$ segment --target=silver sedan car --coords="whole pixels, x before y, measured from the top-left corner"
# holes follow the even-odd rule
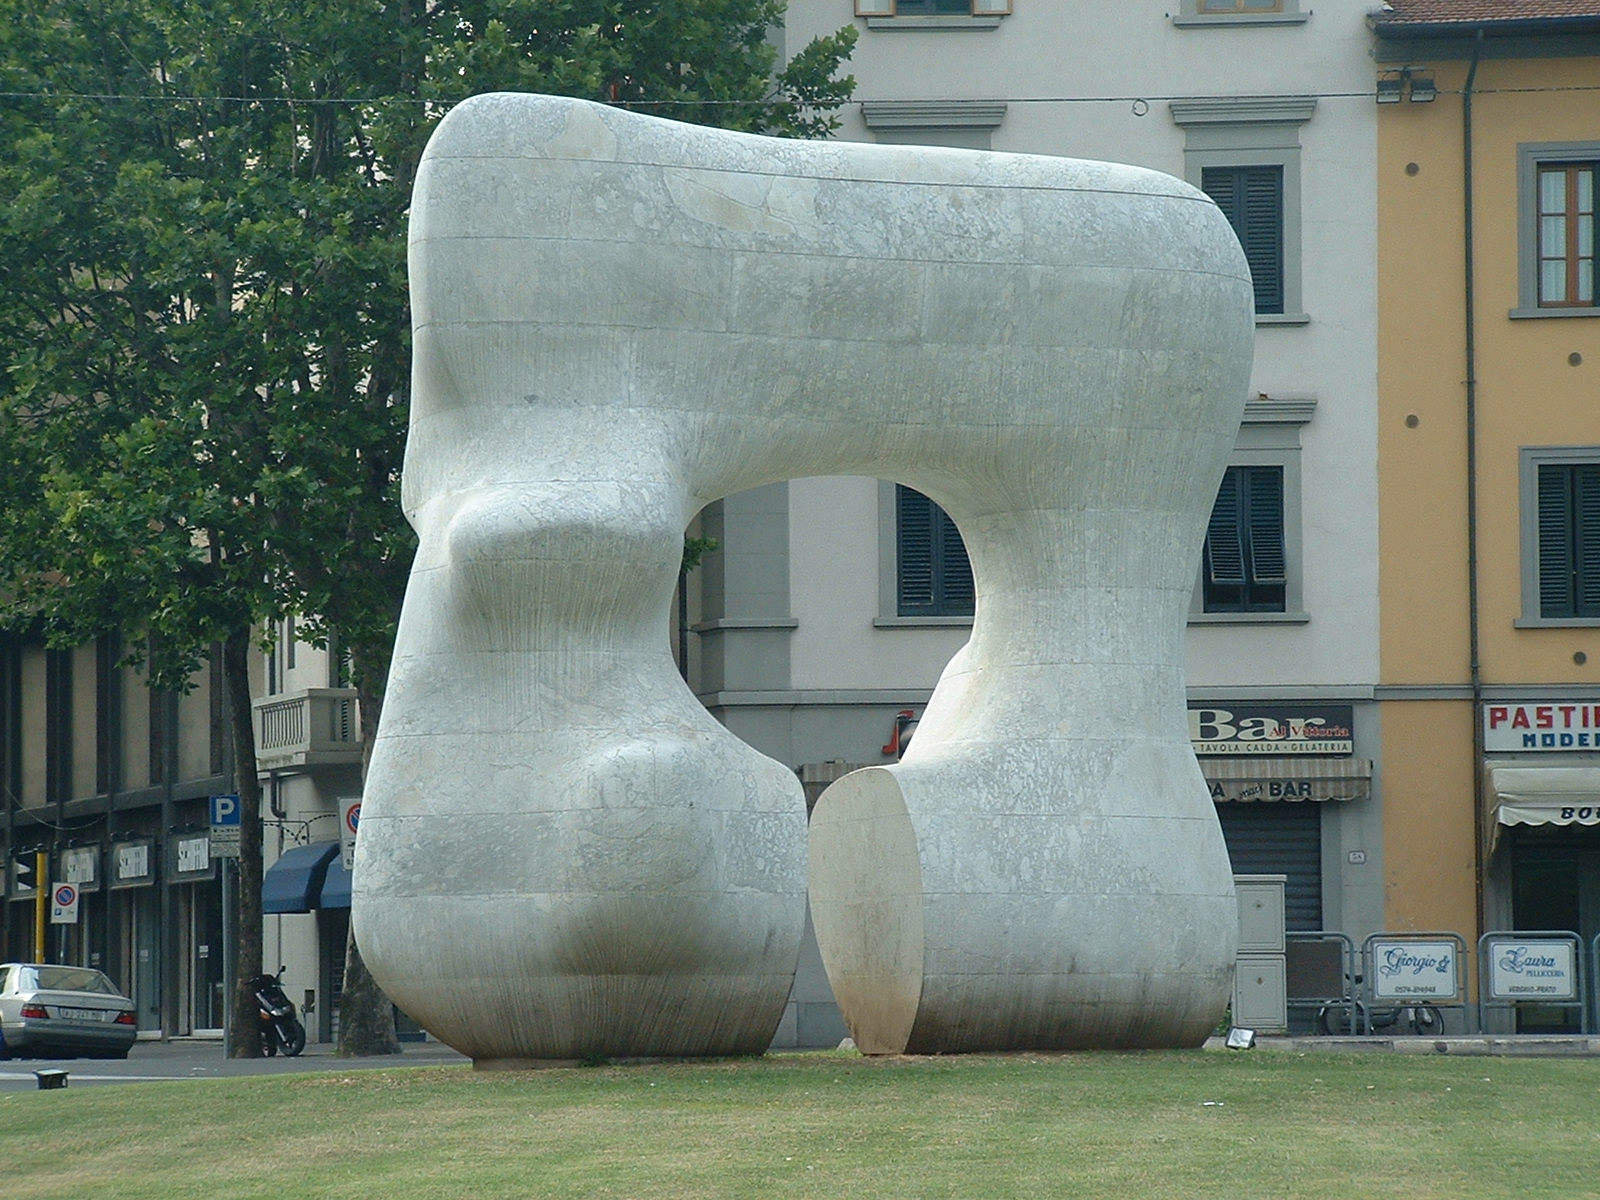
[[[126,1057],[137,1033],[134,1005],[101,971],[81,967],[27,963],[0,963],[0,1060],[15,1056],[40,1057]]]

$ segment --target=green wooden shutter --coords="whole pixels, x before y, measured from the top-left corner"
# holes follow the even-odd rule
[[[1574,587],[1575,615],[1582,617],[1600,616],[1600,464],[1581,464],[1573,467],[1574,553],[1576,568]]]
[[[1241,535],[1240,486],[1243,467],[1228,467],[1225,472],[1212,510],[1204,548],[1204,557],[1208,579],[1211,583],[1232,586],[1243,585],[1246,581],[1243,540]]]
[[[1277,467],[1250,467],[1248,477],[1250,576],[1253,582],[1261,584],[1285,584],[1287,575],[1284,537],[1282,469]]]
[[[1538,517],[1538,554],[1540,613],[1545,619],[1574,616],[1574,568],[1572,548],[1569,467],[1542,463],[1538,468],[1537,491]]]
[[[903,616],[932,614],[934,605],[934,579],[933,556],[934,528],[934,505],[926,496],[902,485],[897,485],[898,559],[898,613]]]
[[[935,504],[939,520],[939,553],[938,575],[940,598],[940,611],[942,615],[971,615],[975,608],[975,588],[969,559],[960,534],[952,518]]]
[[[1252,274],[1256,312],[1261,313],[1284,313],[1283,264],[1283,169],[1280,164],[1244,167],[1202,168],[1201,187],[1215,202],[1231,224],[1240,242]]]
[[[911,488],[897,484],[897,611],[900,616],[971,616],[975,610],[975,588],[969,560],[955,522],[932,500]]]

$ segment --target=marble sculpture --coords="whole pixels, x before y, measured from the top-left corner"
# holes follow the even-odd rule
[[[867,1053],[1196,1044],[1220,1016],[1231,980],[1235,910],[1225,846],[1186,735],[1182,634],[1206,518],[1243,410],[1253,336],[1250,275],[1229,225],[1204,195],[1169,176],[1122,165],[952,149],[777,140],[684,125],[574,100],[498,93],[460,104],[433,135],[415,187],[410,253],[416,356],[404,504],[420,538],[364,801],[352,917],[367,963],[388,994],[426,1028],[486,1066],[607,1056],[737,1054],[764,1050],[786,1005],[807,901],[808,824],[796,774],[728,735],[681,684],[669,652],[668,617],[685,526],[704,504],[739,490],[806,475],[867,474],[916,486],[952,514],[970,550],[979,597],[971,641],[946,669],[904,762],[851,773],[823,795],[809,829],[809,897],[826,968],[855,1040]]]

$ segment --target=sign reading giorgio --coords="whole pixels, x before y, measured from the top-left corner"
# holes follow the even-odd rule
[[[1572,940],[1542,939],[1521,940],[1495,939],[1489,943],[1487,954],[1490,996],[1494,999],[1507,1000],[1529,999],[1572,1000],[1577,997],[1574,945]]]
[[[1404,939],[1387,940],[1375,938],[1369,941],[1370,978],[1374,999],[1381,1000],[1428,999],[1453,1000],[1459,995],[1458,948],[1454,942]]]
[[[1193,751],[1199,755],[1353,755],[1353,706],[1257,705],[1240,704],[1190,708],[1188,713]]]
[[[1489,752],[1562,751],[1600,749],[1600,703],[1564,701],[1563,702],[1497,703],[1486,704],[1483,709],[1484,749]]]

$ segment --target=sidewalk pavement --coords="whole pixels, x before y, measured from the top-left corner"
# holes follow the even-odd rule
[[[1253,1045],[1254,1050],[1333,1053],[1374,1052],[1509,1057],[1600,1057],[1600,1037],[1585,1035],[1478,1035],[1377,1037],[1315,1036],[1258,1036]],[[1207,1040],[1205,1049],[1226,1051],[1225,1039],[1219,1036]]]
[[[70,1087],[133,1082],[154,1082],[315,1072],[469,1064],[469,1059],[439,1041],[402,1043],[402,1054],[358,1058],[337,1058],[333,1043],[309,1044],[303,1054],[294,1058],[224,1059],[220,1038],[181,1038],[168,1041],[137,1041],[126,1059],[11,1059],[0,1063],[0,1092],[36,1090],[40,1084],[35,1072],[43,1070],[66,1070]]]

